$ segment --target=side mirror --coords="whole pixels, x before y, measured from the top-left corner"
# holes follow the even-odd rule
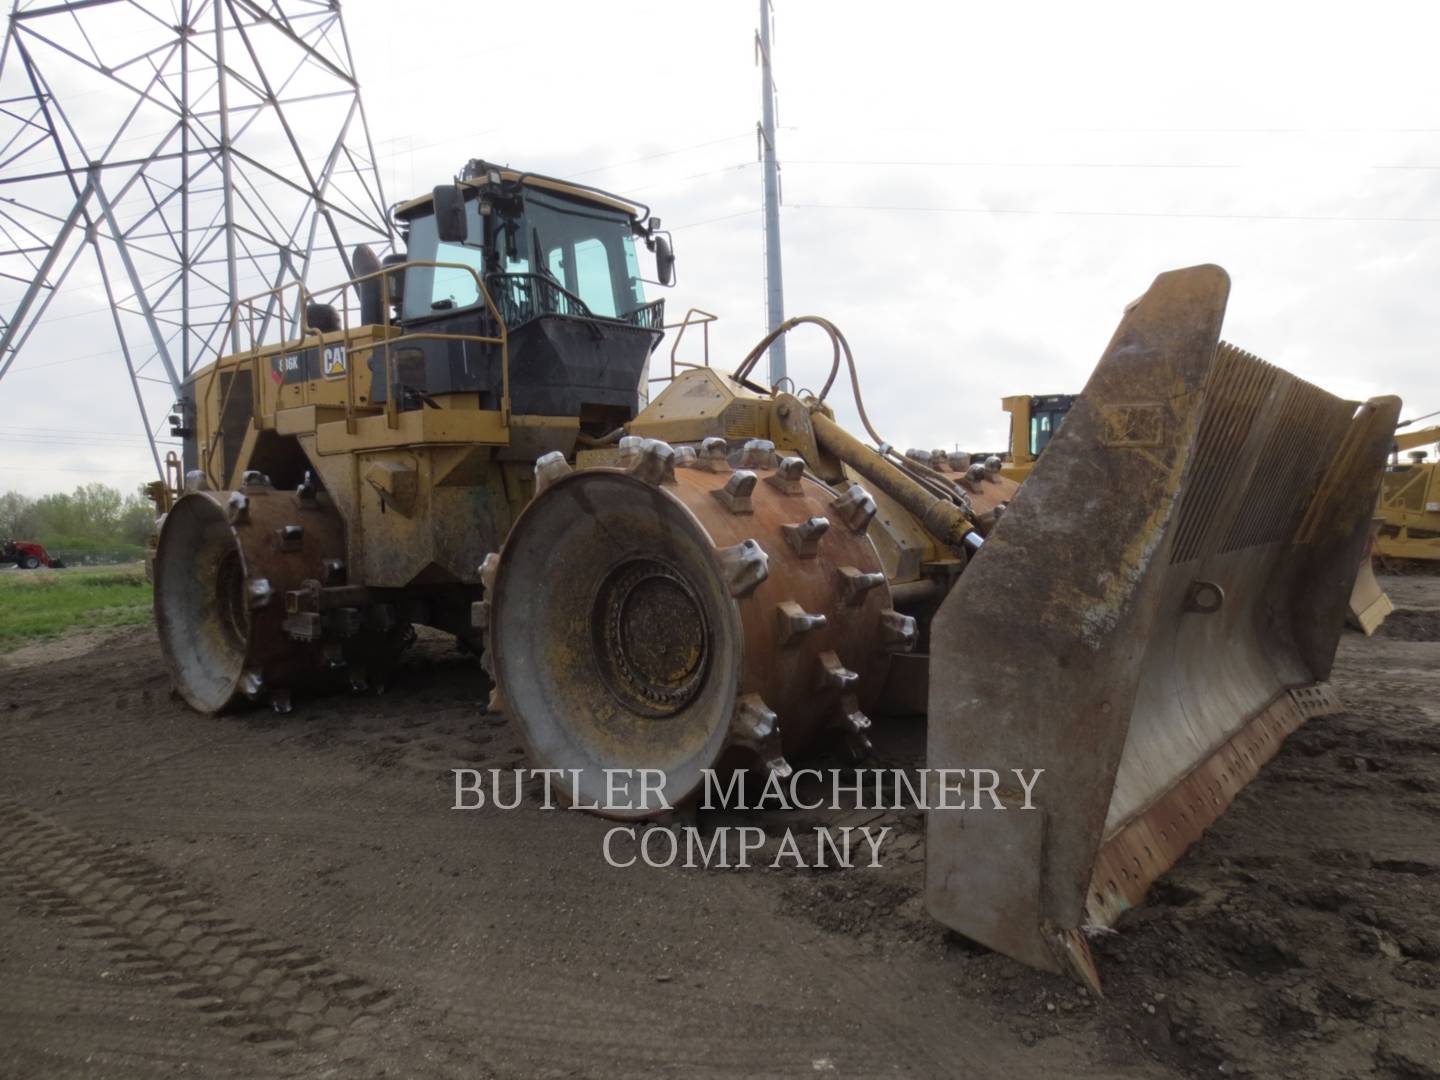
[[[654,249],[656,260],[657,278],[661,285],[670,286],[674,284],[675,278],[675,258],[668,237],[664,235],[655,235],[654,240]]]
[[[463,243],[467,234],[467,224],[464,195],[463,191],[457,183],[435,186],[432,193],[432,198],[438,238],[441,242],[452,243]]]

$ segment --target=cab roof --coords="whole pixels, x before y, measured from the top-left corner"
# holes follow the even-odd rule
[[[649,215],[647,207],[597,189],[533,173],[525,173],[515,169],[480,163],[488,170],[498,171],[502,180],[508,182],[521,181],[527,186],[554,192],[581,201],[619,211],[638,221]],[[430,194],[424,194],[401,203],[393,211],[395,217],[407,219],[430,207],[434,197]],[[485,185],[486,179],[482,177],[456,181],[461,188],[477,189]]]

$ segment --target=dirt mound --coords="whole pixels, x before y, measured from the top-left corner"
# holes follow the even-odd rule
[[[1431,642],[1440,641],[1440,611],[1400,609],[1392,612],[1385,620],[1377,631],[1378,635],[1398,640]]]
[[[257,708],[200,718],[174,702],[152,637],[127,631],[102,647],[3,671],[0,691],[0,1075],[146,1077],[169,1072],[219,1076],[653,1077],[994,1075],[1095,1080],[1231,1076],[1411,1080],[1440,1077],[1440,640],[1347,634],[1334,680],[1350,711],[1305,724],[1194,848],[1116,926],[1093,939],[1104,998],[948,933],[924,911],[924,817],[910,809],[750,815],[772,837],[813,826],[889,828],[879,868],[617,871],[600,856],[608,822],[566,811],[453,812],[450,768],[520,766],[525,753],[506,719],[482,714],[484,674],[447,639],[423,635],[383,695],[309,697],[284,717]],[[915,766],[924,760],[923,722],[876,720],[877,766]],[[1402,616],[1440,611],[1440,578],[1406,579]]]

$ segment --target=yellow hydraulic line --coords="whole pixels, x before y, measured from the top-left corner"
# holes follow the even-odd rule
[[[864,476],[916,517],[926,530],[953,549],[971,551],[979,549],[981,538],[957,505],[934,495],[876,452],[862,443],[818,410],[811,414],[811,423],[819,445]]]

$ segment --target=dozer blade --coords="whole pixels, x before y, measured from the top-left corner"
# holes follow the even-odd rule
[[[1380,586],[1374,574],[1372,557],[1375,537],[1381,522],[1377,520],[1372,522],[1371,535],[1357,574],[1347,609],[1347,623],[1371,637],[1385,619],[1394,609],[1393,603]]]
[[[1099,990],[1086,932],[1111,925],[1200,836],[1304,718],[1339,708],[1327,680],[1362,552],[1400,401],[1384,397],[1356,407],[1218,340],[1230,282],[1218,266],[1164,273],[1130,309],[1057,436],[939,612],[932,628],[928,765],[935,768],[1041,769],[1029,811],[1015,782],[1000,791],[1006,810],[931,810],[927,826],[927,906],[937,919],[981,943],[1040,968],[1070,973]]]

